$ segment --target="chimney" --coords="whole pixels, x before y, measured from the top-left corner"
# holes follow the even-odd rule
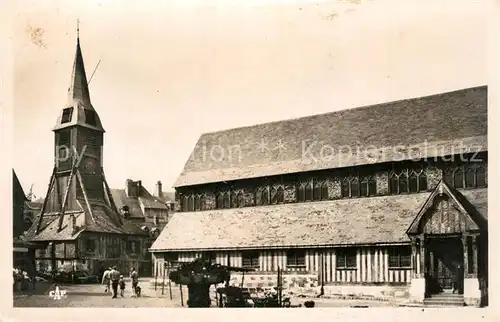
[[[142,181],[140,180],[136,182],[137,186],[136,185],[137,189],[136,195],[138,198],[141,194],[142,190]]]
[[[125,184],[125,188],[127,197],[131,197],[134,196],[134,185],[132,180],[131,179],[127,179]]]
[[[155,196],[161,198],[163,198],[162,185],[161,181],[157,181],[156,186]]]

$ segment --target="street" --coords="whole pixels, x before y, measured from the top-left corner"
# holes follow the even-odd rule
[[[104,285],[95,284],[60,285],[59,289],[66,292],[66,296],[61,299],[54,299],[48,294],[55,289],[51,285],[39,283],[37,287],[39,291],[33,295],[14,295],[14,307],[104,307],[108,308],[117,307],[132,308],[145,307],[156,308],[160,307],[167,308],[181,308],[181,295],[178,287],[172,288],[172,300],[170,300],[169,290],[166,286],[162,295],[162,290],[159,286],[156,291],[149,287],[150,278],[142,278],[139,283],[142,289],[141,298],[131,297],[132,294],[130,281],[127,281],[124,297],[112,298],[110,293],[104,293]],[[371,307],[393,307],[392,303],[375,301],[344,300],[317,298],[310,299],[306,298],[292,298],[292,304],[302,304],[308,300],[312,300],[316,302],[316,307],[350,307],[355,306],[362,307],[366,306]],[[183,301],[184,307],[186,307],[187,293],[187,288],[183,289]]]

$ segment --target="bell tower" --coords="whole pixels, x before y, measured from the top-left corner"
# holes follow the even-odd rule
[[[79,36],[79,28],[77,28],[77,40],[75,57],[68,89],[66,102],[60,113],[53,131],[55,135],[54,162],[53,173],[49,185],[48,193],[43,206],[41,215],[54,215],[60,217],[58,231],[62,230],[63,216],[83,211],[85,215],[81,226],[86,226],[96,222],[96,212],[100,212],[99,216],[105,215],[115,226],[121,226],[123,223],[111,195],[110,190],[105,178],[102,164],[103,152],[103,136],[105,132],[100,119],[91,102]]]

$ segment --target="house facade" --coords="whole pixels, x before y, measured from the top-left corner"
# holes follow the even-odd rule
[[[203,256],[221,264],[254,268],[259,277],[246,279],[258,287],[266,286],[266,274],[274,274],[279,267],[290,276],[313,275],[312,279],[328,293],[369,293],[378,288],[398,288],[413,300],[419,302],[439,291],[450,289],[458,280],[465,303],[478,306],[487,293],[487,171],[488,167],[487,134],[487,87],[483,86],[434,95],[345,110],[337,112],[204,134],[200,138],[175,185],[177,202],[182,210],[173,216],[151,248],[157,270],[166,262],[187,261]]]
[[[106,180],[102,164],[104,128],[91,102],[79,38],[78,37],[76,51],[66,105],[60,113],[54,128],[55,144],[54,166],[46,196],[40,212],[27,234],[30,240],[39,245],[36,255],[37,270],[50,272],[64,265],[75,265],[79,262],[87,266],[92,273],[99,273],[109,266],[117,265],[121,271],[128,272],[132,266],[141,269],[142,264],[149,262],[147,249],[148,235],[135,224],[121,215],[115,204]]]
[[[127,178],[124,189],[111,189],[111,194],[117,208],[124,218],[136,224],[144,232],[149,236],[144,243],[144,249],[149,249],[167,223],[174,210],[173,203],[168,194],[163,192],[161,181],[156,182],[155,190],[152,194],[143,186],[141,180],[135,181]],[[152,256],[148,251],[145,260],[138,273],[142,276],[151,276],[153,271],[152,268]]]

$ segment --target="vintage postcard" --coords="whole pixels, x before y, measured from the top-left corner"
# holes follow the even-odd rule
[[[18,317],[28,308],[285,308],[274,318],[312,315],[320,309],[344,308],[347,315],[361,308],[450,312],[459,320],[473,313],[485,317],[491,303],[491,223],[488,214],[489,178],[488,121],[491,90],[488,62],[491,4],[481,1],[346,0],[316,1],[204,1],[173,0],[167,1],[66,1],[27,1],[13,19],[13,87],[11,188],[13,196],[12,211],[12,303]]]

